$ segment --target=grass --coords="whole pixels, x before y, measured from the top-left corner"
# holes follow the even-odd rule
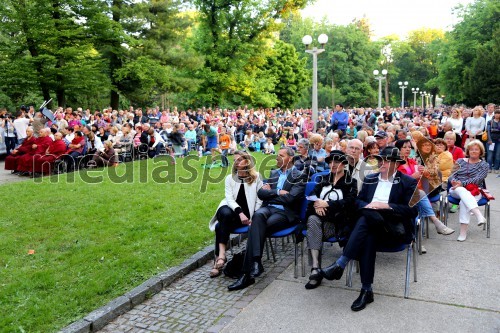
[[[122,164],[118,167],[43,178],[1,186],[0,199],[4,204],[0,214],[0,314],[0,332],[49,332],[56,331],[123,294],[158,273],[178,264],[207,245],[213,243],[214,236],[208,229],[208,222],[224,194],[224,178],[230,169],[201,169],[199,160],[179,159],[176,168],[151,160]],[[275,165],[272,156],[265,167],[260,169],[261,173]],[[257,161],[261,163],[265,156],[254,152]],[[188,166],[178,163],[190,161]],[[34,250],[35,254],[28,254],[28,250]]]

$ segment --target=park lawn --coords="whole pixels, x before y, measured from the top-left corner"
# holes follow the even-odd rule
[[[195,159],[179,159],[175,169],[175,183],[160,182],[158,177],[174,174],[174,167],[165,167],[165,162],[148,160],[122,164],[115,168],[84,171],[0,186],[0,198],[3,208],[0,212],[0,314],[0,332],[49,332],[56,331],[132,289],[151,277],[181,262],[206,246],[213,243],[214,236],[208,229],[208,222],[224,195],[224,178],[230,169],[203,169],[199,166],[206,161]],[[270,166],[275,166],[274,157],[268,157],[266,167],[259,170],[267,176]],[[126,170],[129,182],[117,182]],[[253,153],[259,163],[265,157],[259,153]],[[181,165],[189,160],[189,166]],[[27,253],[34,249],[34,254]]]

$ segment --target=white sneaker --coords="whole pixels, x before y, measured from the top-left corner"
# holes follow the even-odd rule
[[[462,235],[461,233],[457,239],[457,241],[462,242],[466,240],[466,234]]]
[[[422,244],[421,249],[422,254],[428,253],[427,252],[427,250],[426,249]]]
[[[483,226],[486,222],[486,218],[482,217],[482,219],[478,219],[478,226]]]

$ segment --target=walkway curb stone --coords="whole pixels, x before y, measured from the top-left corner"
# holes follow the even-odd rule
[[[171,284],[194,270],[205,265],[209,260],[213,259],[213,255],[214,245],[209,245],[186,260],[178,266],[170,268],[166,271],[159,274],[147,280],[124,295],[113,300],[104,306],[88,314],[84,318],[73,323],[62,329],[59,333],[86,333],[95,332],[101,329],[114,319],[138,305],[142,303],[147,299],[158,293]],[[232,246],[237,245],[239,236],[235,234],[230,241]]]

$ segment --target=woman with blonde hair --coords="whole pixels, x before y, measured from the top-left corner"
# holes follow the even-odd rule
[[[489,167],[487,162],[481,159],[485,154],[485,149],[483,144],[478,140],[473,140],[466,145],[465,154],[466,158],[457,159],[452,174],[449,178],[449,182],[451,186],[448,193],[455,198],[460,199],[459,207],[460,207],[459,217],[460,227],[460,234],[457,240],[462,242],[466,240],[468,227],[471,214],[476,217],[478,226],[483,226],[486,220],[478,208],[477,201],[482,198],[479,188],[484,185],[484,181],[487,176]]]
[[[226,255],[226,245],[229,239],[231,232],[237,228],[250,225],[252,217],[255,211],[261,207],[262,201],[258,198],[257,193],[262,186],[262,178],[255,168],[253,157],[247,153],[242,151],[236,151],[234,154],[234,161],[231,174],[226,177],[225,182],[225,197],[220,203],[215,214],[210,221],[209,226],[210,230],[215,232],[216,241],[215,244],[215,260],[214,265],[209,275],[213,278],[219,276],[227,260]]]
[[[366,138],[368,135],[368,134],[365,130],[361,130],[357,132],[357,139],[358,139],[363,143],[364,143]]]
[[[451,113],[451,117],[448,119],[452,126],[452,129],[456,136],[455,146],[460,147],[462,147],[462,137],[463,119],[461,115],[461,110],[457,108],[454,108]]]
[[[476,106],[472,111],[472,117],[467,117],[465,124],[465,129],[469,139],[471,140],[476,139],[482,141],[482,135],[485,130],[486,125],[486,121],[484,117],[482,117],[484,110],[482,107]]]
[[[439,138],[434,140],[435,150],[438,155],[438,161],[439,169],[441,173],[442,181],[442,185],[443,189],[446,189],[448,179],[451,173],[453,166],[454,162],[452,154],[448,150],[446,140]]]

